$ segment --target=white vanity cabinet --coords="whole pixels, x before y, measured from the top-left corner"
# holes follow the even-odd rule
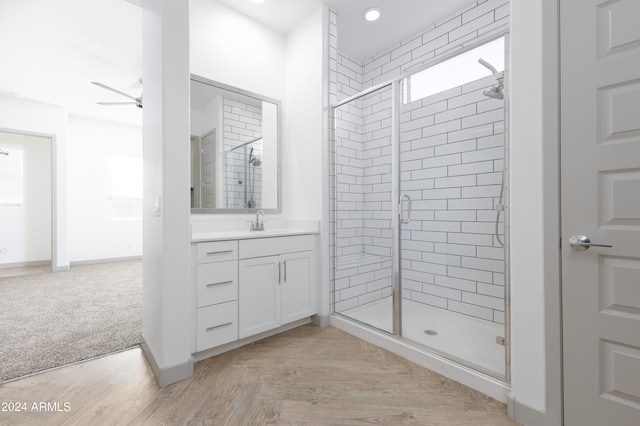
[[[315,314],[314,261],[314,239],[312,235],[240,240],[239,246],[239,337],[243,338],[276,328],[289,323]]]
[[[242,339],[278,328],[316,314],[314,257],[315,237],[311,234],[281,236],[259,236],[235,240],[211,241],[196,242],[194,251],[196,320],[195,351],[199,352],[229,344],[242,345]]]

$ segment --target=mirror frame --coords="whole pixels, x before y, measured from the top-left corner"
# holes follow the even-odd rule
[[[246,90],[215,81],[192,73],[190,75],[190,81],[194,81],[253,98],[275,104],[277,111],[277,174],[277,207],[271,208],[191,208],[191,214],[231,214],[254,213],[260,210],[267,214],[280,214],[282,211],[282,181],[281,177],[282,165],[282,105],[281,101],[271,98]],[[189,109],[191,113],[191,101]],[[190,131],[190,137],[193,136]]]

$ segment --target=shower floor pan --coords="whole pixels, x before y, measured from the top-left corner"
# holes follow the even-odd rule
[[[504,326],[499,324],[471,317],[409,300],[402,299],[402,316],[403,338],[419,345],[427,347],[440,353],[448,355],[465,364],[470,364],[490,374],[504,377],[505,371],[505,347],[496,343],[496,336],[504,337]],[[387,297],[340,313],[345,316],[390,333],[392,332],[392,297]]]

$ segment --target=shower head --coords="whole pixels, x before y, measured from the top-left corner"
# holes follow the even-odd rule
[[[9,152],[7,151],[2,148],[0,148],[0,155],[9,155]]]
[[[504,75],[504,71],[500,72],[498,72],[496,68],[488,62],[482,58],[478,58],[478,62],[485,67],[490,70],[494,77],[498,82],[498,83],[502,85],[503,83]]]
[[[257,157],[252,155],[249,161],[249,164],[251,164],[254,166],[259,166],[262,164],[261,160]]]
[[[500,100],[504,99],[503,89],[503,85],[499,83],[499,85],[493,87],[487,90],[483,91],[483,95],[487,96],[494,99],[498,99]]]
[[[503,88],[504,87],[503,82],[504,76],[504,72],[498,72],[496,68],[488,62],[482,58],[478,58],[478,62],[485,67],[490,70],[493,75],[496,79],[498,83],[497,85],[483,92],[483,95],[496,99],[504,99]]]

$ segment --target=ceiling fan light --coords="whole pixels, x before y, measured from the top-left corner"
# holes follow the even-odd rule
[[[367,9],[366,9],[363,14],[364,19],[370,22],[373,22],[379,19],[381,15],[381,11],[379,8],[375,7],[371,7]]]

